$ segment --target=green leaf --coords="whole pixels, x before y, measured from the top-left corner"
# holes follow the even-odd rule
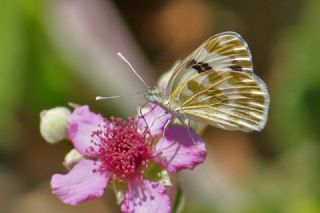
[[[115,181],[112,181],[111,184],[111,186],[114,192],[116,197],[117,203],[119,205],[121,204],[124,198],[125,194],[126,191],[128,187],[127,183]]]
[[[24,21],[21,10],[20,1],[2,0],[0,4],[0,68],[0,129],[1,134],[0,151],[4,150],[8,151],[14,149],[15,145],[12,141],[18,140],[19,136],[17,133],[20,123],[15,119],[18,109],[19,109],[20,99],[22,95],[21,89],[23,86],[23,62],[22,57],[25,50],[23,23]]]
[[[169,173],[159,165],[154,162],[151,162],[149,167],[148,168],[145,172],[145,176],[146,178],[159,183],[165,186],[172,186]]]
[[[174,203],[173,213],[181,213],[183,210],[185,203],[185,198],[182,190],[180,184],[177,184],[176,189],[176,194],[175,198]]]

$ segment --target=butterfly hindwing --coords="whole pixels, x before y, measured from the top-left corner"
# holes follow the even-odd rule
[[[265,85],[256,75],[243,72],[214,70],[208,70],[207,72],[203,72],[192,77],[178,87],[172,95],[169,103],[171,107],[187,117],[192,119],[204,121],[205,123],[229,130],[235,130],[250,131],[254,130],[258,131],[262,129],[266,122],[269,103],[269,96]]]

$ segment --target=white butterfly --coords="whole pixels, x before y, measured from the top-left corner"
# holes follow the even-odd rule
[[[270,99],[268,91],[264,82],[253,73],[252,58],[249,48],[245,40],[238,34],[234,32],[223,32],[210,38],[181,62],[174,70],[164,90],[157,88],[148,89],[146,97],[148,101],[160,106],[184,123],[190,120],[200,121],[206,124],[216,126],[228,130],[239,130],[247,132],[254,130],[259,131],[264,128],[267,118]],[[146,83],[136,72],[124,57],[120,55],[129,65],[138,77],[150,88]]]

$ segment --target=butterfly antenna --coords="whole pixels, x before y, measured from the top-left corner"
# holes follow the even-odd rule
[[[97,101],[102,100],[114,99],[126,97],[132,96],[134,95],[146,93],[146,91],[140,91],[138,92],[132,93],[125,95],[108,96],[96,96],[96,98],[95,98]]]
[[[117,55],[127,64],[138,78],[142,81],[145,86],[149,89],[150,87],[146,82],[136,71],[126,58],[121,54],[123,53],[118,52]]]

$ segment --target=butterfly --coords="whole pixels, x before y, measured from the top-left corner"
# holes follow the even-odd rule
[[[150,102],[160,106],[183,122],[191,120],[197,121],[227,130],[240,130],[246,132],[262,130],[266,124],[270,99],[269,93],[265,84],[258,76],[253,73],[253,66],[251,53],[247,43],[238,33],[232,32],[225,32],[212,36],[207,40],[181,62],[174,70],[164,90],[157,88],[149,89],[145,98]]]

